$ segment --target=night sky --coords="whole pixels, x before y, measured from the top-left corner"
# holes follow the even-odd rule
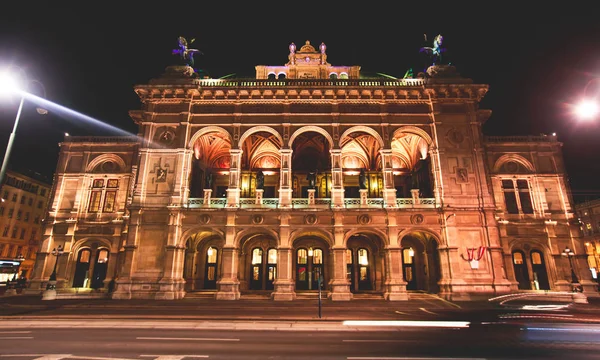
[[[91,2],[63,2],[61,6],[20,1],[2,5],[0,16],[0,67],[19,65],[29,78],[44,83],[47,99],[133,133],[137,130],[127,111],[140,108],[140,103],[133,89],[134,84],[143,84],[161,75],[176,59],[170,52],[176,47],[178,36],[197,39],[193,45],[205,54],[196,57],[197,65],[215,78],[235,73],[239,76],[255,77],[255,65],[283,65],[287,62],[288,46],[292,41],[300,48],[307,39],[316,47],[323,41],[327,46],[328,62],[334,65],[360,65],[363,74],[384,73],[401,78],[408,68],[419,68],[419,48],[425,44],[423,34],[428,34],[429,44],[437,33],[443,34],[446,56],[463,76],[491,86],[480,107],[494,111],[483,129],[485,135],[533,135],[557,133],[561,142],[574,197],[578,201],[600,198],[600,118],[586,123],[578,122],[569,109],[587,88],[588,96],[600,88],[600,22],[590,2],[568,2],[569,8],[550,8],[547,2],[536,11],[521,8],[517,5],[492,5],[488,2],[461,2],[462,6],[435,4],[431,2],[415,2],[412,6],[399,2],[359,2],[360,8],[348,2],[243,2],[243,8],[231,1],[209,7],[204,2],[149,2],[121,1],[122,7],[98,6]],[[26,102],[11,156],[11,168],[30,169],[50,177],[55,169],[60,142],[66,131],[72,135],[110,135],[114,133],[76,118],[52,112],[45,116],[37,115],[34,103]],[[0,100],[0,147],[3,155],[19,104],[17,98]],[[31,91],[40,95],[40,87],[31,81]]]

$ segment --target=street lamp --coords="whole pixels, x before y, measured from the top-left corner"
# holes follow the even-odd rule
[[[599,97],[598,90],[594,96],[590,96],[587,94],[589,85],[600,80],[600,77],[589,80],[584,88],[583,93],[583,97],[578,104],[574,108],[576,116],[583,120],[590,120],[596,118],[600,112]]]
[[[25,99],[26,92],[21,89],[16,78],[12,74],[5,72],[0,74],[0,93],[15,92],[19,93],[20,97],[20,101],[12,132],[11,132],[0,171],[0,185],[3,181],[7,170],[10,155],[15,135],[22,111]],[[46,96],[45,86],[37,80],[31,79],[26,79],[23,75],[23,78],[27,80],[27,84],[34,83],[38,84],[42,88],[45,98]],[[46,115],[48,111],[41,108],[37,108],[37,112],[41,115]],[[18,68],[22,72],[24,73],[22,69]]]
[[[60,256],[64,253],[62,246],[63,245],[59,245],[58,248],[54,248],[51,253],[55,256],[56,259],[54,265],[53,271],[50,276],[48,285],[47,289],[55,289],[57,276],[56,275],[57,270],[58,258]]]
[[[575,255],[573,251],[567,247],[568,248],[565,248],[561,254],[561,255],[566,257],[568,258],[571,272],[571,284],[575,284],[579,283],[579,281],[576,274],[574,270],[573,261],[572,259],[574,255]]]

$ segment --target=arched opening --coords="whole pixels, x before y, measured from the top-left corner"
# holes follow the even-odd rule
[[[515,279],[518,283],[518,289],[527,290],[531,289],[529,278],[529,272],[528,274],[527,264],[525,260],[526,259],[524,253],[520,250],[514,250],[512,254],[514,272],[515,274]]]
[[[267,79],[271,80],[275,80],[276,79],[276,75],[273,73],[269,73]]]
[[[321,284],[321,289],[324,289],[329,277],[328,265],[326,259],[329,259],[329,250],[327,244],[320,238],[306,238],[296,241],[294,255],[294,266],[295,270],[294,274],[296,286],[296,290],[301,291],[313,291],[319,289],[319,284]]]
[[[439,293],[439,282],[441,279],[441,267],[437,240],[432,235],[425,232],[415,231],[403,237],[401,241],[402,252],[401,253],[401,260],[404,279],[407,283],[407,290],[416,290],[425,291],[431,293]]]
[[[240,179],[241,198],[251,198],[256,196],[256,189],[263,189],[263,198],[278,198],[278,193],[280,168],[281,168],[279,151],[282,145],[280,139],[272,133],[264,131],[260,131],[249,135],[242,143],[242,171]]]
[[[338,78],[338,75],[335,73],[331,73],[329,76],[329,78],[334,80]]]
[[[381,162],[380,155],[381,145],[378,140],[373,135],[359,131],[351,133],[345,137],[340,145],[342,150],[341,159],[341,164],[343,173],[344,193],[344,198],[360,198],[360,190],[367,190],[367,197],[379,198],[383,197],[383,179],[381,171]]]
[[[97,250],[96,260],[94,266],[92,279],[91,288],[95,289],[104,288],[104,281],[106,277],[109,257],[109,249],[102,248]]]
[[[278,256],[276,240],[264,234],[257,234],[251,236],[246,239],[242,246],[243,250],[240,255],[240,262],[239,266],[240,276],[240,288],[244,290],[255,291],[274,290],[274,282],[277,277],[277,258]]]
[[[204,189],[212,189],[212,197],[226,197],[226,191],[228,187],[228,174],[230,166],[230,154],[231,144],[226,134],[214,131],[200,136],[195,142],[193,146],[193,154],[190,175],[190,198],[199,198],[203,197]]]
[[[280,73],[279,75],[278,73],[277,79],[281,80],[282,79],[286,79],[286,74],[284,73]]]
[[[216,285],[218,272],[218,265],[219,249],[210,246],[206,251],[206,258],[205,262],[206,264],[205,268],[204,281],[204,289],[216,289]]]
[[[550,287],[547,274],[547,270],[545,264],[544,258],[542,252],[538,250],[532,250],[530,254],[532,268],[534,288],[538,290],[550,290]]]
[[[383,279],[384,257],[379,255],[382,245],[378,238],[370,234],[359,234],[352,235],[348,240],[346,254],[347,278],[350,283],[350,292],[355,293],[377,291],[381,291],[383,288],[384,277]]]
[[[77,258],[73,283],[73,287],[87,287],[89,279],[89,272],[91,257],[91,250],[87,248],[79,251]]]
[[[428,155],[428,145],[426,140],[420,136],[415,134],[404,132],[400,132],[394,136],[391,143],[392,151],[392,163],[394,178],[394,185],[396,189],[398,198],[408,198],[412,197],[411,190],[418,189],[421,197],[428,198],[433,197],[433,184],[431,164],[431,159]]]
[[[315,188],[315,197],[330,197],[331,175],[330,146],[328,140],[322,135],[316,132],[309,131],[299,134],[294,140],[292,146],[292,163],[293,179],[292,181],[293,197],[300,198],[307,198],[309,189]]]

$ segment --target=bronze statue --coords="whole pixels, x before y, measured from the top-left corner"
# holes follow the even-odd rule
[[[193,67],[194,65],[194,54],[198,53],[203,54],[200,50],[196,49],[192,49],[188,48],[188,42],[184,37],[180,36],[178,39],[178,49],[173,49],[172,53],[175,55],[179,54],[182,61],[188,66]],[[192,39],[189,44],[193,43],[196,39]]]
[[[442,64],[442,53],[446,51],[446,49],[441,47],[443,42],[443,37],[440,33],[434,38],[432,47],[422,47],[420,50],[421,53],[424,53],[429,56],[432,66]],[[425,41],[427,41],[427,37],[424,33]]]
[[[359,183],[360,189],[366,189],[368,188],[367,184],[367,180],[365,170],[364,168],[361,168],[359,176]]]
[[[307,174],[307,179],[309,184],[309,188],[314,189],[316,185],[316,172],[318,171],[312,171]]]
[[[207,189],[212,189],[213,176],[211,172],[210,171],[206,173],[205,180],[205,184],[204,188]]]
[[[262,171],[260,169],[257,173],[256,178],[256,189],[264,189],[264,175]]]

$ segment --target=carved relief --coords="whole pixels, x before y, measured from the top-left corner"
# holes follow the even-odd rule
[[[454,128],[447,133],[447,138],[452,145],[457,145],[461,144],[464,140],[464,135],[458,130]]]
[[[459,183],[468,183],[468,172],[466,168],[456,168],[456,182]]]
[[[316,215],[312,214],[310,214],[305,216],[305,223],[310,225],[315,224],[317,223],[317,219]]]
[[[412,224],[417,225],[422,224],[424,220],[424,218],[422,214],[416,214],[411,216],[410,220]]]
[[[211,216],[207,214],[202,214],[199,219],[200,223],[205,224],[209,224],[211,220]]]
[[[252,217],[252,223],[257,225],[258,224],[262,224],[264,222],[264,218],[263,215],[259,214],[257,214]]]
[[[370,223],[371,221],[371,217],[367,214],[362,214],[357,217],[357,222],[362,225],[365,225]]]

